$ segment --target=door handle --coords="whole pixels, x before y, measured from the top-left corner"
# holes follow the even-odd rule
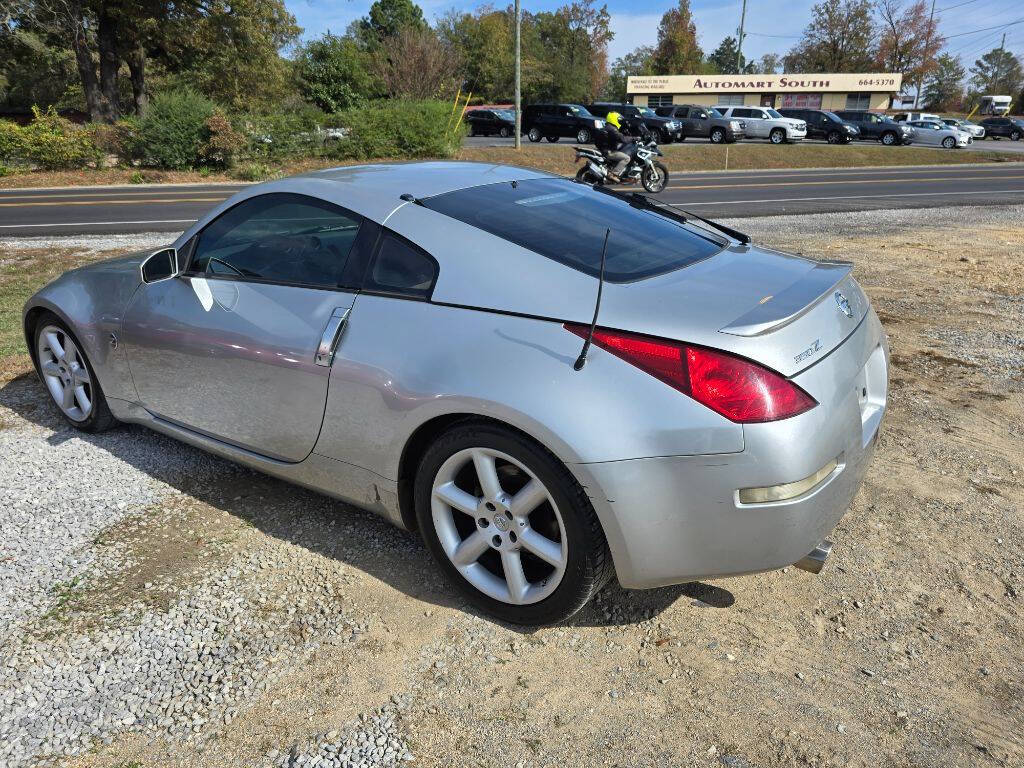
[[[335,352],[350,312],[350,308],[336,308],[328,322],[324,330],[315,355],[314,361],[316,365],[327,367],[331,366]]]

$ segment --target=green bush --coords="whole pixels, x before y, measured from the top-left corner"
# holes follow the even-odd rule
[[[263,161],[275,162],[301,155],[312,155],[315,145],[314,133],[317,127],[324,124],[327,115],[315,108],[311,107],[303,110],[265,115],[248,115],[239,121],[247,140],[247,153],[250,158]]]
[[[138,144],[129,149],[147,165],[174,170],[182,170],[200,165],[203,161],[202,153],[210,133],[207,123],[216,111],[215,104],[204,96],[188,88],[155,94],[146,112],[138,124],[137,138]]]
[[[51,105],[45,113],[33,106],[34,120],[28,125],[21,129],[21,145],[20,152],[27,161],[45,170],[81,169],[91,163],[99,163],[103,154],[95,145],[90,131],[79,127],[59,116]]]
[[[0,164],[13,162],[21,158],[23,154],[23,144],[22,129],[16,124],[10,121],[0,119]]]
[[[460,136],[454,125],[450,127],[451,105],[436,101],[386,100],[371,103],[364,108],[348,110],[342,113],[340,121],[349,131],[349,136],[331,148],[330,155],[343,159],[452,157],[460,145]]]

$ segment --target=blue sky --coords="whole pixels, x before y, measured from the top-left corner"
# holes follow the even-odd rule
[[[999,45],[1002,32],[1007,32],[1007,48],[1019,55],[1024,54],[1024,23],[1006,27],[1000,26],[1024,18],[1024,5],[1016,0],[935,0],[942,35],[950,35],[990,27],[999,27],[990,31],[952,37],[947,41],[947,49],[961,57],[967,67],[980,55]],[[785,53],[808,23],[814,0],[748,0],[745,52],[749,59],[767,52]],[[625,0],[608,0],[607,4],[612,16],[612,30],[615,36],[610,46],[611,59],[616,58],[638,46],[655,43],[657,26],[663,12],[676,4],[670,0],[651,0],[642,4]],[[328,30],[341,34],[351,21],[367,13],[372,0],[286,0],[287,5],[309,37],[316,36]],[[708,51],[713,50],[725,35],[734,34],[739,22],[741,0],[690,0],[701,44]],[[452,8],[468,10],[485,4],[468,0],[421,0],[419,4],[430,21]],[[539,11],[552,9],[563,3],[550,0],[522,0],[524,10]],[[502,7],[504,2],[493,2],[494,6]]]

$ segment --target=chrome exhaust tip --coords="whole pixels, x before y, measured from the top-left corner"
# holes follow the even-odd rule
[[[820,574],[824,567],[826,560],[830,554],[834,545],[830,540],[824,540],[803,558],[794,564],[795,567],[813,574]]]

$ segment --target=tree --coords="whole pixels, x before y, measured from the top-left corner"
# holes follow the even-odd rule
[[[613,102],[621,102],[625,101],[627,94],[628,77],[633,76],[649,75],[653,73],[652,66],[652,61],[654,50],[652,46],[641,46],[626,55],[615,60],[611,67],[603,93],[604,97]]]
[[[328,32],[321,38],[309,41],[298,49],[295,57],[296,73],[301,93],[305,99],[327,112],[334,112],[349,108],[374,94],[375,88],[369,69],[371,62],[370,56],[351,37],[340,37]]]
[[[725,74],[754,73],[757,69],[756,65],[752,63],[747,63],[745,58],[742,59],[740,68],[737,70],[737,60],[739,52],[736,38],[727,35],[713,53],[708,56],[708,62],[718,73]]]
[[[411,0],[377,0],[371,5],[368,15],[353,24],[355,36],[369,48],[374,48],[385,40],[397,36],[403,29],[410,28],[421,30],[428,27],[423,15],[422,9]]]
[[[924,92],[924,104],[926,109],[940,112],[951,110],[959,106],[963,99],[963,83],[965,76],[965,71],[958,58],[948,54],[943,54],[938,57],[935,68]]]
[[[443,44],[432,29],[409,25],[402,28],[394,35],[383,37],[373,55],[372,70],[380,80],[386,94],[393,98],[429,99],[454,95],[459,64],[454,52]]]
[[[775,53],[766,53],[757,61],[755,72],[761,74],[776,74],[782,68],[783,62],[783,57]]]
[[[872,14],[873,9],[871,0],[823,0],[812,8],[812,22],[805,28],[802,38],[786,57],[786,70],[792,72],[860,72],[869,71],[874,67],[876,29]]]
[[[908,81],[921,82],[936,66],[934,53],[942,47],[943,39],[938,33],[938,21],[931,19],[925,0],[915,0],[905,8],[901,0],[881,0],[878,6],[880,23],[878,46],[876,53],[877,64],[884,72],[900,72]]]
[[[1013,95],[1019,92],[1024,81],[1024,73],[1020,60],[1010,52],[1004,49],[997,48],[990,51],[977,60],[970,71],[972,84],[980,92],[984,94]]]
[[[554,11],[524,15],[524,49],[529,51],[536,68],[531,77],[533,93],[528,92],[528,98],[586,103],[599,93],[604,84],[608,42],[611,38],[610,17],[605,6],[598,9],[593,7],[593,0],[579,0]]]
[[[497,11],[485,6],[474,13],[450,11],[437,23],[437,34],[444,44],[457,53],[462,63],[462,73],[465,89],[491,102],[512,100],[514,88],[514,14],[507,11]],[[523,58],[524,82],[528,77],[528,73],[536,70],[536,62],[530,61],[529,54],[524,45]]]
[[[669,10],[663,15],[658,28],[657,42],[652,60],[652,64],[655,74],[671,74],[694,73],[703,71],[703,53],[697,43],[696,28],[692,18],[689,0],[679,0],[677,7]]]

